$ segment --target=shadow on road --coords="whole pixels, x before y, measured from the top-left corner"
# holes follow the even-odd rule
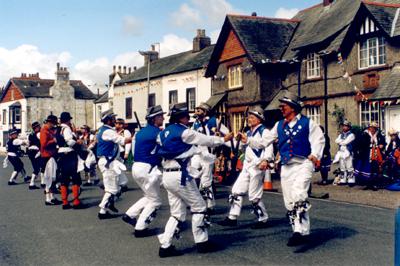
[[[345,239],[353,236],[359,233],[355,230],[345,227],[330,227],[332,228],[314,229],[313,229],[311,235],[310,233],[308,244],[305,245],[296,250],[295,253],[303,253],[308,251],[320,247],[318,246],[322,246],[328,242],[335,239]]]

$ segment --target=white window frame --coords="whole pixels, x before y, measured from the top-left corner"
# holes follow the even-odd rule
[[[187,88],[186,91],[186,99],[188,110],[189,112],[193,112],[195,111],[196,103],[196,88],[192,87],[193,88]]]
[[[168,99],[170,107],[173,103],[174,104],[178,103],[178,90],[170,90],[169,92],[169,96],[168,98],[170,99]]]
[[[241,65],[233,65],[228,68],[228,85],[229,89],[239,88],[243,86],[242,73]]]
[[[367,69],[373,67],[381,66],[386,65],[386,41],[384,37],[373,37],[367,39],[363,41],[360,41],[358,45],[358,65],[359,69]],[[376,58],[375,62],[372,62],[371,53],[375,53],[375,58]],[[371,47],[371,43],[375,40],[375,44],[374,47]],[[366,54],[363,58],[361,57],[362,53]],[[365,48],[362,44],[366,44]],[[366,61],[363,64],[362,61]]]
[[[96,113],[97,111],[97,117],[99,118],[98,121],[101,121],[102,114],[101,116],[102,112],[102,107],[103,106],[99,105],[97,107]]]
[[[320,125],[321,123],[321,110],[320,106],[308,106],[305,108],[306,112],[306,116],[310,118],[312,120],[317,124]]]
[[[5,125],[7,124],[7,111],[8,110],[4,109],[2,111],[2,117],[3,119],[2,124]]]
[[[379,102],[371,102],[373,103],[367,102],[360,102],[359,105],[360,115],[359,119],[361,127],[367,127],[371,122],[375,122],[380,123],[380,107]]]
[[[16,124],[20,124],[22,120],[22,112],[21,108],[14,108],[13,111],[14,123]]]
[[[306,60],[306,68],[307,76],[306,74],[307,79],[321,78],[321,66],[320,57],[318,54],[314,53],[311,53],[307,55]]]

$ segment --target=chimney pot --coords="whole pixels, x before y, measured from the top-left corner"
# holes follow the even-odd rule
[[[131,67],[128,68],[128,72],[130,75],[131,71]]]
[[[125,66],[123,66],[123,73],[126,74],[127,67]]]
[[[335,0],[323,0],[323,6],[328,6]]]
[[[133,70],[136,71],[137,69],[136,65],[135,67],[134,65]]]
[[[116,65],[113,65],[113,74],[117,73],[116,72]]]
[[[118,69],[119,74],[121,71],[121,66],[119,64]]]
[[[61,63],[57,62],[57,70],[61,69],[60,68],[60,64]]]
[[[251,16],[252,16],[256,17],[257,15],[257,13],[256,12],[252,12]]]
[[[197,34],[193,39],[193,52],[198,52],[205,48],[206,47],[211,45],[211,40],[207,35],[206,37],[205,29],[197,29]]]

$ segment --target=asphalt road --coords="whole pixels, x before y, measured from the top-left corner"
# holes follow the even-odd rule
[[[164,204],[151,227],[154,236],[137,240],[132,234],[133,228],[122,222],[119,218],[101,221],[97,219],[98,205],[103,191],[96,187],[85,189],[80,197],[91,207],[84,210],[62,210],[60,206],[45,206],[43,190],[29,191],[26,183],[11,187],[6,184],[12,169],[0,169],[0,265],[353,265],[394,265],[394,210],[384,209],[318,200],[312,200],[311,219],[312,232],[310,244],[299,247],[287,247],[286,242],[291,233],[285,213],[281,194],[265,193],[263,200],[267,206],[270,217],[270,227],[256,230],[250,228],[254,218],[249,207],[244,208],[238,228],[225,228],[215,224],[209,230],[210,239],[219,244],[220,251],[207,254],[198,254],[195,249],[189,221],[181,239],[174,244],[179,248],[185,251],[185,255],[179,257],[162,259],[158,257],[159,244],[156,236],[157,232],[162,232],[169,215],[165,191],[163,191]],[[124,194],[116,205],[122,213],[141,196],[140,190],[130,181],[130,191]],[[217,215],[213,216],[213,221],[222,220],[228,210],[227,205],[228,187],[218,187]]]

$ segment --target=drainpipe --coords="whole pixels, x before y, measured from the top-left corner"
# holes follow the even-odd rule
[[[328,75],[327,71],[328,71],[327,61],[326,57],[321,57],[323,62],[324,72],[324,103],[325,121],[325,132],[328,132]]]
[[[301,73],[302,65],[302,61],[301,59],[299,64],[298,71],[298,96],[300,99],[301,95]]]

